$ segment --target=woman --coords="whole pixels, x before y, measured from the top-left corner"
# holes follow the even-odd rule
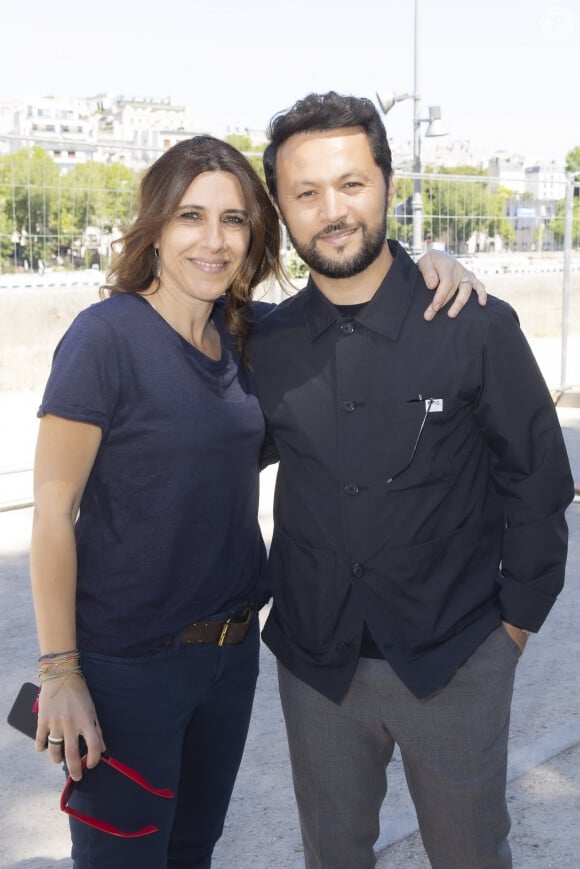
[[[256,174],[235,148],[205,135],[176,145],[154,163],[142,179],[138,216],[123,240],[109,276],[109,298],[82,312],[59,344],[41,406],[34,481],[35,511],[31,552],[31,572],[41,655],[37,751],[46,747],[54,763],[65,759],[71,778],[80,781],[79,735],[86,741],[88,772],[73,799],[76,810],[129,831],[151,824],[159,828],[155,835],[127,839],[111,836],[71,819],[74,867],[118,869],[210,866],[212,851],[221,831],[247,733],[258,668],[258,610],[268,596],[263,574],[264,550],[257,522],[259,456],[264,422],[241,357],[250,320],[269,310],[267,304],[249,308],[253,288],[271,274],[278,276],[279,219]],[[159,788],[170,788],[176,799],[160,799],[118,776],[99,760],[105,749]]]

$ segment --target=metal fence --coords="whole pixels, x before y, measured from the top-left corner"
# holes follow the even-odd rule
[[[0,268],[4,271],[23,269],[107,267],[112,242],[131,218],[141,172],[122,163],[87,158],[83,151],[83,162],[74,163],[74,143],[66,142],[48,151],[38,147],[26,148],[0,156]],[[580,183],[570,177],[565,181],[546,170],[523,177],[495,177],[475,174],[459,175],[441,169],[435,174],[414,175],[401,170],[395,174],[396,193],[389,220],[389,236],[411,245],[414,220],[421,218],[423,243],[441,247],[459,255],[517,252],[530,253],[564,251],[568,229],[570,249],[580,248]],[[0,136],[0,153],[9,152],[14,142]],[[413,179],[419,180],[420,196],[413,196]],[[62,154],[73,155],[67,163]]]
[[[549,350],[552,367],[557,356],[560,370],[548,378],[554,383],[580,382],[580,348],[573,343],[580,334],[580,182],[537,172],[530,177],[496,177],[480,174],[454,174],[443,170],[418,176],[401,170],[396,173],[394,199],[388,218],[388,235],[411,248],[414,221],[420,218],[425,248],[441,248],[463,258],[496,294],[515,304],[529,337],[554,341]],[[18,280],[48,276],[54,285],[57,277],[69,285],[83,282],[82,268],[104,272],[110,260],[112,242],[132,218],[141,171],[119,162],[100,162],[96,159],[75,163],[71,142],[49,152],[38,147],[7,153],[14,144],[0,137],[0,289],[11,276]],[[283,251],[292,277],[299,277],[305,270],[289,247]],[[420,181],[418,200],[416,180]]]
[[[441,170],[436,174],[416,175],[401,173],[396,178],[396,191],[392,217],[389,224],[389,233],[400,240],[411,241],[416,200],[411,191],[413,178],[419,181],[423,229],[422,236],[426,245],[439,245],[456,254],[563,251],[566,241],[566,222],[571,221],[571,245],[580,248],[580,208],[567,207],[567,201],[580,203],[580,182],[574,182],[573,178],[555,178],[546,173],[532,181],[514,177],[497,178],[486,175],[459,175]]]

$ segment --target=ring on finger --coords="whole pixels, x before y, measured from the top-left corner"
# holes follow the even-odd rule
[[[472,283],[473,281],[473,275],[469,272],[466,271],[462,276],[460,279],[460,283]]]
[[[61,746],[64,742],[64,737],[54,737],[50,735],[49,735],[47,739],[48,743],[52,745],[59,746]]]

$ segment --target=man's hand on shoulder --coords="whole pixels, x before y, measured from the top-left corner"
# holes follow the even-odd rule
[[[432,320],[443,306],[457,293],[456,297],[448,312],[448,316],[452,318],[457,316],[470,298],[472,291],[476,292],[480,306],[486,304],[487,294],[484,284],[480,281],[454,257],[442,251],[431,251],[420,258],[417,263],[419,269],[428,288],[436,291],[431,303],[424,313],[425,320]]]

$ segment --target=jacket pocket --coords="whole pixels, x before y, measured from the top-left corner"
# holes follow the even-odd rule
[[[499,590],[496,571],[487,563],[483,564],[479,550],[483,524],[476,522],[459,529],[452,534],[418,545],[383,549],[373,560],[372,578],[368,585],[371,596],[371,605],[368,611],[371,630],[388,645],[400,645],[409,650],[419,652],[446,640],[475,618],[492,603]]]

